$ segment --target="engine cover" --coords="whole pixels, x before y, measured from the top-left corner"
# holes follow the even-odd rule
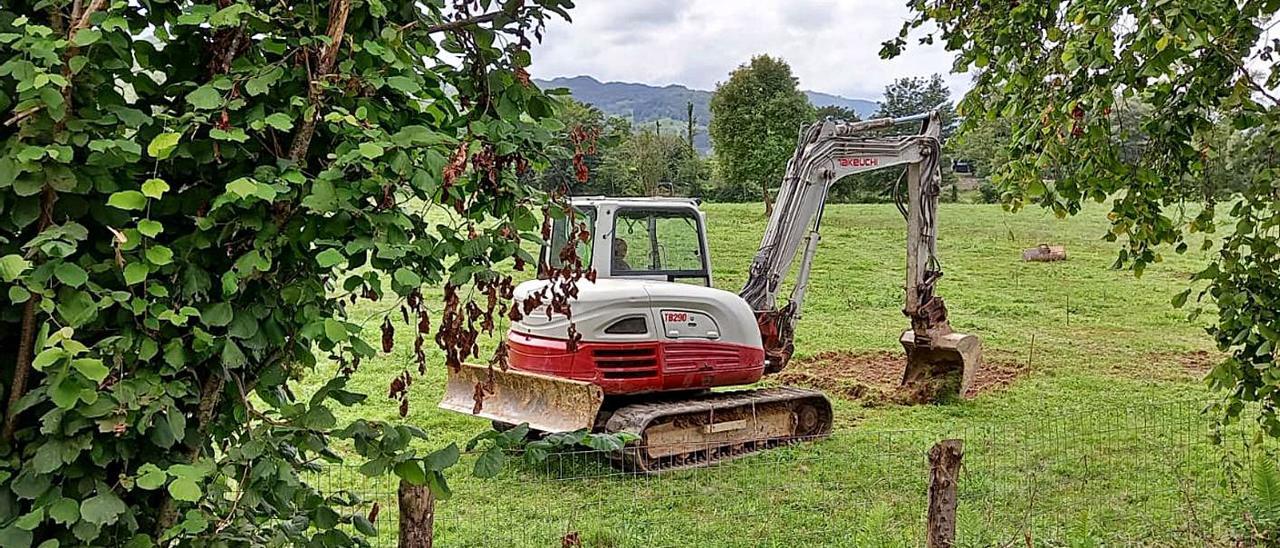
[[[571,302],[572,323],[582,339],[574,346],[568,342],[570,319],[556,313],[548,317],[545,305],[534,309],[521,320],[512,324],[507,338],[509,365],[515,369],[594,383],[611,395],[694,389],[751,384],[760,379],[764,370],[764,352],[753,312],[743,299],[732,293],[708,287],[660,281],[613,278],[579,282],[579,297]],[[548,282],[539,280],[523,283],[514,291],[517,304],[529,295],[542,290]]]

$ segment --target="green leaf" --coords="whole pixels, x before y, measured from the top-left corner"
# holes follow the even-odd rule
[[[233,3],[228,6],[219,10],[209,18],[209,25],[215,28],[240,25],[242,15],[248,13],[252,13],[253,9],[251,5],[244,3]]]
[[[14,523],[18,528],[29,531],[34,530],[38,527],[40,523],[44,521],[45,513],[43,508],[38,508],[18,518]]]
[[[144,219],[139,221],[137,229],[139,233],[148,238],[153,238],[163,232],[164,228],[160,222],[148,219]]]
[[[11,285],[8,290],[8,296],[11,302],[15,304],[25,303],[31,296],[30,292],[26,289],[18,285]]]
[[[146,490],[154,490],[164,486],[168,479],[167,473],[155,465],[148,462],[139,468],[137,478],[135,484],[139,487]]]
[[[451,443],[450,445],[442,449],[436,451],[428,455],[425,460],[425,464],[428,470],[435,471],[442,471],[452,466],[458,462],[460,456],[460,452],[456,443]]]
[[[171,263],[173,259],[173,252],[168,247],[161,245],[154,245],[146,250],[145,255],[148,261],[152,264],[158,266],[163,266]]]
[[[58,362],[62,359],[68,356],[67,352],[61,348],[53,347],[41,351],[33,360],[31,366],[38,371],[43,371],[50,366]]]
[[[501,470],[507,458],[504,451],[496,445],[492,445],[476,460],[473,473],[477,478],[491,478],[497,475]]]
[[[408,147],[435,144],[448,141],[448,139],[442,134],[434,132],[424,126],[418,125],[412,125],[404,127],[390,138],[394,144],[401,147]]]
[[[425,473],[421,464],[415,460],[409,460],[398,463],[393,469],[397,476],[411,484],[419,486],[425,485],[427,481]]]
[[[210,84],[206,84],[189,93],[186,97],[186,101],[197,109],[204,110],[210,110],[222,106],[223,98],[221,94]]]
[[[140,192],[132,190],[127,190],[114,193],[109,198],[107,204],[113,207],[124,210],[141,210],[145,208],[147,201],[146,197]]]
[[[56,278],[62,283],[74,287],[79,287],[86,283],[88,279],[88,275],[85,270],[76,264],[64,262],[55,267],[54,273]]]
[[[156,178],[152,178],[144,182],[141,188],[143,194],[148,197],[153,198],[161,198],[170,188],[169,184],[164,180]]]
[[[180,137],[180,133],[162,133],[154,137],[146,149],[149,155],[159,160],[163,160],[168,158],[179,143]]]
[[[60,409],[69,409],[75,406],[80,396],[81,388],[77,382],[64,375],[56,381],[50,394],[51,399]]]
[[[16,524],[12,524],[0,530],[0,546],[7,548],[29,548],[33,540],[32,532],[21,529]]]
[[[213,305],[203,311],[201,318],[204,323],[212,327],[222,327],[228,325],[231,321],[233,317],[233,310],[230,304],[225,302],[221,302]]]
[[[41,474],[48,474],[56,470],[62,466],[63,462],[60,449],[61,444],[53,441],[49,441],[40,445],[31,460],[32,470]]]
[[[109,375],[110,369],[104,365],[101,359],[83,358],[73,360],[70,365],[90,380],[96,382],[101,382]]]
[[[176,441],[181,441],[185,438],[186,430],[186,419],[183,413],[175,408],[169,408],[165,413],[165,420],[170,434]]]
[[[56,308],[66,322],[73,327],[77,327],[93,319],[97,313],[97,305],[93,298],[87,293],[82,291],[64,289],[60,294]]]
[[[358,148],[361,155],[368,159],[375,159],[382,156],[385,151],[382,146],[375,143],[367,142],[360,144]]]
[[[428,485],[431,491],[438,500],[449,500],[452,494],[445,477],[442,472],[434,471],[428,472]]]
[[[149,268],[146,264],[136,262],[127,264],[124,269],[124,278],[127,285],[134,285],[146,280],[149,272]]]
[[[326,319],[324,322],[324,330],[327,338],[334,343],[346,341],[349,337],[348,331],[343,323],[334,319]]]
[[[373,523],[366,517],[359,514],[357,514],[352,517],[352,524],[357,531],[366,536],[377,536],[377,530]]]
[[[126,507],[122,500],[113,492],[109,489],[99,488],[98,494],[84,501],[80,508],[80,516],[87,522],[97,525],[109,525],[115,523],[121,514],[126,511]]]
[[[7,282],[11,282],[17,279],[26,270],[30,267],[30,262],[18,255],[7,255],[0,258],[0,280]]]
[[[79,47],[83,47],[91,45],[97,42],[102,36],[101,31],[93,28],[83,28],[76,32],[71,43]]]
[[[1280,511],[1280,471],[1275,462],[1261,454],[1255,461],[1251,471],[1251,486],[1254,497],[1259,505],[1271,512]]]
[[[245,84],[245,91],[251,96],[257,96],[266,93],[275,82],[284,74],[284,70],[278,66],[271,66],[271,68],[259,75],[249,78]]]
[[[281,113],[274,113],[264,119],[265,124],[275,129],[282,131],[287,131],[293,128],[293,123],[291,119],[287,114]]]
[[[69,525],[74,523],[80,519],[80,515],[79,504],[76,500],[68,498],[62,498],[49,507],[49,515],[56,524]]]
[[[330,268],[343,262],[347,259],[342,253],[335,249],[329,248],[317,255],[316,258],[317,264],[322,268]]]
[[[411,78],[403,76],[392,76],[386,81],[388,85],[394,89],[407,94],[413,94],[421,91],[421,88],[417,82]]]
[[[415,288],[419,287],[422,283],[420,276],[419,276],[410,269],[402,267],[396,270],[393,276],[396,282],[406,287]]]
[[[200,486],[195,482],[190,479],[184,477],[180,477],[173,480],[168,487],[168,491],[173,498],[177,500],[189,502],[196,502],[200,500],[202,493]]]
[[[247,133],[242,128],[230,128],[228,129],[212,128],[209,133],[210,137],[217,140],[241,143],[248,141],[249,137]]]
[[[228,339],[224,343],[221,355],[221,362],[228,367],[239,367],[247,364],[247,359],[243,352],[235,342]]]
[[[247,177],[242,177],[231,182],[226,185],[226,191],[240,198],[244,198],[255,194],[258,188],[258,183],[252,179]]]

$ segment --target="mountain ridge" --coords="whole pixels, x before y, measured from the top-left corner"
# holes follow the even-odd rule
[[[695,137],[695,146],[704,153],[711,148],[706,133],[706,126],[710,118],[709,104],[712,91],[693,89],[676,83],[663,86],[625,82],[603,82],[591,76],[582,75],[573,77],[561,77],[533,80],[544,89],[566,88],[578,100],[598,108],[607,115],[627,117],[637,124],[642,124],[664,120],[680,121],[679,129],[683,131],[688,102],[693,101],[695,121],[698,131]],[[878,102],[862,99],[852,99],[828,93],[804,91],[815,107],[835,105],[855,110],[864,120],[880,108]]]

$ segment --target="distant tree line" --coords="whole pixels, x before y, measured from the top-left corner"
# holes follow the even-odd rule
[[[802,126],[825,118],[858,121],[857,112],[836,106],[813,108],[784,61],[761,55],[735,70],[717,89],[711,101],[712,118],[708,130],[715,148],[711,156],[700,155],[691,143],[691,132],[701,131],[700,120],[670,120],[637,125],[626,118],[606,115],[598,108],[561,96],[556,113],[563,127],[553,136],[559,159],[531,177],[543,190],[565,190],[574,195],[652,196],[657,195],[692,196],[722,202],[766,202],[777,190]],[[876,117],[897,117],[938,109],[944,123],[944,199],[998,203],[1003,193],[987,181],[994,168],[1006,161],[1004,144],[1010,137],[1009,125],[999,119],[976,121],[963,135],[949,136],[958,119],[941,75],[900,78],[887,86]],[[1203,138],[1205,170],[1198,180],[1183,181],[1207,196],[1226,197],[1245,187],[1257,171],[1273,163],[1269,158],[1257,158],[1256,135],[1236,130],[1224,122]],[[835,202],[888,202],[901,169],[891,169],[849,177],[836,183],[828,200]],[[1146,152],[1146,138],[1138,121],[1151,109],[1146,104],[1120,104],[1108,114],[1117,129],[1115,143],[1122,157],[1135,161]],[[972,165],[971,177],[957,177],[950,169],[952,159]],[[584,180],[572,158],[581,147]]]

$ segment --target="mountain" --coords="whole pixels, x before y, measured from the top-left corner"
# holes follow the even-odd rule
[[[852,99],[830,94],[812,91],[805,91],[811,103],[816,107],[835,106],[851,109],[858,113],[859,117],[863,119],[867,119],[874,115],[879,109],[879,102],[862,99]]]
[[[691,89],[681,85],[669,85],[661,87],[635,83],[601,82],[590,76],[576,76],[534,81],[544,89],[567,88],[575,99],[595,106],[608,115],[627,117],[637,124],[647,124],[657,122],[672,126],[677,131],[684,132],[688,102],[693,102],[696,127],[695,146],[704,153],[711,150],[705,127],[710,119],[709,103],[712,93],[708,91]],[[806,91],[807,96],[816,107],[836,105],[854,110],[865,119],[878,109],[878,102],[860,99],[852,99],[830,94]]]

